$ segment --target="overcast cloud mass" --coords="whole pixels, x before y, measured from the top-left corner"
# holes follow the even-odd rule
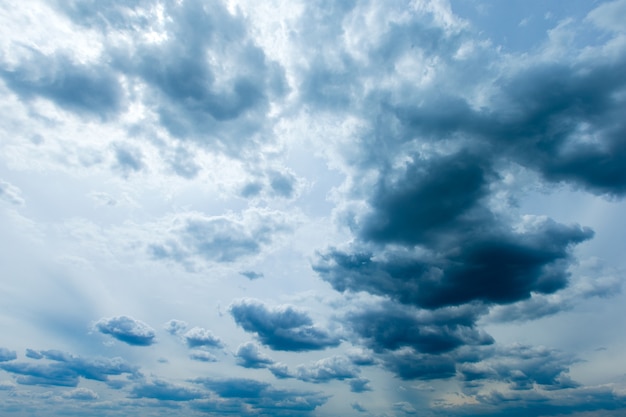
[[[626,1],[367,0],[267,1],[231,0],[0,0],[0,287],[0,415],[5,416],[368,416],[623,416],[626,412],[626,299],[623,289],[626,245]]]

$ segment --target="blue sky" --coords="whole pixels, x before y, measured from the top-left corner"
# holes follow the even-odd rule
[[[626,1],[370,1],[32,0],[23,2],[0,1],[0,255],[0,414],[8,416],[227,416],[621,416],[626,411],[626,299],[623,293],[626,175]]]

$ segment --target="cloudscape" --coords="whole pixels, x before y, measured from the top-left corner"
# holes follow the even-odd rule
[[[372,416],[531,416],[614,417],[626,415],[626,295],[622,292],[626,265],[626,1],[368,0],[32,0],[20,2],[0,0],[0,330],[0,415],[5,416]]]

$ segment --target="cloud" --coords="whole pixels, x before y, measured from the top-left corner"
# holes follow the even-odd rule
[[[372,389],[370,385],[369,384],[369,380],[365,378],[354,378],[347,381],[349,382],[351,392],[358,393],[360,393],[368,391],[372,391]]]
[[[259,279],[264,277],[264,275],[263,273],[259,273],[252,271],[243,271],[239,273],[252,281],[253,280]]]
[[[41,97],[50,100],[62,108],[86,116],[102,118],[107,118],[115,115],[122,110],[125,103],[125,93],[115,72],[105,66],[94,63],[90,64],[85,64],[77,62],[60,51],[49,55],[28,47],[26,51],[28,57],[15,64],[10,64],[6,62],[0,63],[0,75],[8,87],[24,101],[29,101],[36,97]]]
[[[296,351],[319,350],[340,345],[340,339],[324,330],[315,326],[307,314],[288,305],[267,308],[262,302],[252,299],[244,299],[234,302],[230,307],[230,312],[237,324],[247,331],[256,333],[260,342],[275,350]]]
[[[143,322],[127,316],[117,316],[109,318],[103,318],[94,324],[94,328],[104,334],[107,334],[127,344],[135,346],[149,346],[156,342],[154,329]]]
[[[199,327],[194,327],[188,331],[184,334],[184,338],[187,344],[191,348],[204,347],[215,348],[219,348],[223,347],[223,342],[210,331]]]
[[[480,315],[485,313],[485,309],[478,305],[468,305],[461,307],[453,307],[440,309],[435,311],[413,310],[389,302],[371,306],[367,305],[348,313],[345,318],[345,322],[356,335],[368,347],[378,352],[401,349],[408,346],[419,352],[431,354],[438,354],[451,351],[461,346],[472,345],[488,345],[494,342],[493,338],[475,328],[475,321]]]
[[[5,181],[0,180],[0,200],[7,202],[13,205],[19,206],[24,205],[24,201],[22,197],[21,198],[21,193],[20,189],[13,185]]]
[[[529,298],[532,292],[552,293],[565,287],[569,275],[568,268],[571,246],[593,237],[592,230],[575,225],[566,226],[547,219],[528,217],[521,231],[499,220],[482,202],[486,173],[471,157],[463,154],[456,154],[438,162],[425,161],[418,170],[418,164],[410,165],[397,182],[380,186],[385,191],[377,191],[372,199],[373,211],[367,215],[359,232],[364,244],[387,244],[389,248],[377,253],[357,247],[348,252],[332,249],[322,254],[313,268],[338,291],[364,291],[379,295],[387,295],[402,303],[432,309],[477,301],[502,304]],[[462,244],[471,240],[471,246]],[[462,181],[452,180],[461,176]]]
[[[2,347],[0,347],[0,362],[6,362],[11,361],[17,359],[17,353],[6,348]]]
[[[208,352],[204,351],[202,351],[196,350],[198,351],[193,351],[189,354],[189,358],[196,361],[203,362],[217,362],[217,358],[212,354]]]
[[[296,378],[307,382],[322,383],[332,380],[342,380],[356,378],[359,373],[358,369],[346,356],[335,356],[322,359],[308,365],[299,365],[296,369],[295,374]]]
[[[109,376],[113,376],[126,374],[134,375],[138,372],[136,367],[130,365],[121,358],[86,358],[55,350],[37,351],[37,353],[52,362],[46,364],[19,362],[12,362],[0,363],[0,369],[17,375],[16,382],[23,385],[61,386],[76,387],[80,377],[91,380],[106,382]]]
[[[99,397],[97,393],[89,389],[85,388],[77,388],[63,393],[63,398],[70,399],[82,401],[91,401],[99,399]]]
[[[142,161],[142,155],[140,151],[127,146],[117,145],[115,151],[115,163],[114,168],[120,171],[123,176],[126,177],[132,173],[141,171],[144,167],[144,163]]]
[[[264,120],[269,108],[269,100],[282,96],[286,90],[283,72],[279,66],[267,58],[248,33],[241,15],[231,13],[220,3],[205,4],[199,1],[192,0],[183,2],[162,4],[162,13],[169,18],[159,20],[156,10],[149,5],[133,4],[123,5],[112,3],[104,5],[91,4],[80,9],[64,6],[66,11],[76,23],[104,29],[100,16],[109,16],[109,21],[131,40],[127,45],[121,43],[108,51],[112,68],[145,87],[146,105],[158,115],[160,123],[176,138],[194,138],[197,143],[220,149],[237,156],[243,145],[254,145],[255,134],[263,128]],[[160,37],[159,42],[147,42],[142,34],[154,30]],[[139,16],[157,23],[149,28]],[[197,59],[209,55],[211,59]]]
[[[421,380],[442,379],[446,379],[456,376],[455,360],[450,355],[442,354],[437,355],[420,353],[410,348],[403,348],[398,350],[381,355],[384,367],[404,380],[423,379]]]
[[[164,328],[167,332],[173,335],[177,335],[182,333],[183,331],[187,329],[188,325],[188,323],[184,321],[173,319],[165,323]]]
[[[277,389],[272,387],[269,383],[261,382],[249,379],[222,379],[200,378],[193,381],[202,385],[224,399],[238,400],[242,403],[246,404],[254,411],[275,414],[287,412],[293,414],[307,413],[326,403],[328,397],[320,393],[315,392]]]
[[[204,397],[204,393],[199,390],[192,388],[174,384],[164,381],[157,380],[150,382],[145,382],[134,386],[129,395],[134,398],[151,398],[163,401],[175,401],[179,402],[184,401],[189,401],[202,398]]]
[[[235,354],[237,360],[237,364],[243,367],[256,369],[261,368],[265,368],[274,364],[274,361],[268,356],[262,353],[258,345],[252,342],[246,342],[246,343],[239,345]]]
[[[240,216],[231,215],[217,216],[206,216],[196,213],[191,213],[175,218],[167,233],[171,237],[160,243],[155,243],[149,246],[150,253],[156,259],[172,260],[191,268],[196,261],[215,262],[233,262],[243,257],[254,255],[260,253],[264,245],[269,245],[277,235],[290,229],[285,218],[281,213],[259,210],[248,210]]]
[[[536,347],[518,344],[510,346],[498,348],[484,360],[477,363],[469,363],[459,366],[460,378],[471,386],[485,383],[491,380],[507,382],[511,390],[533,390],[537,385],[546,390],[554,390],[574,388],[580,386],[567,375],[570,366],[579,361],[572,356],[557,350],[544,347]]]

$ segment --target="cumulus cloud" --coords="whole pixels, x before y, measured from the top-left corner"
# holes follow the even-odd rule
[[[327,402],[328,396],[315,392],[279,389],[272,387],[269,383],[248,379],[222,379],[200,378],[193,381],[210,390],[220,397],[245,404],[257,413],[287,413],[291,415],[311,412]]]
[[[163,401],[175,401],[179,402],[195,400],[203,397],[204,395],[200,390],[193,388],[180,385],[176,385],[162,380],[157,380],[150,382],[146,382],[135,385],[131,390],[130,395],[135,398],[151,398]]]
[[[312,320],[306,313],[288,305],[269,307],[257,300],[251,299],[244,299],[234,302],[230,307],[230,312],[237,324],[245,330],[256,334],[260,342],[275,350],[296,351],[319,350],[340,345],[340,339],[326,331],[314,325]]]
[[[190,359],[201,362],[217,362],[217,358],[212,354],[209,352],[204,351],[200,350],[195,350],[190,353],[189,356]]]
[[[171,260],[192,268],[196,260],[214,262],[233,262],[243,257],[258,254],[264,246],[269,245],[274,239],[276,235],[289,230],[288,220],[281,213],[258,210],[248,210],[242,215],[206,216],[196,213],[177,217],[169,228],[169,238],[162,242],[152,244],[149,248],[150,252],[155,259]]]
[[[156,342],[155,337],[155,331],[150,326],[143,322],[127,316],[117,316],[109,318],[103,318],[94,324],[94,328],[100,332],[111,336],[127,344],[135,346],[149,346]]]
[[[332,356],[334,357],[325,358],[308,365],[299,365],[296,369],[295,374],[297,378],[304,381],[318,383],[327,382],[331,380],[342,380],[356,378],[359,372],[358,368],[345,356]]]
[[[239,345],[235,354],[237,360],[237,364],[246,368],[265,368],[274,364],[274,361],[268,356],[262,353],[258,345],[252,342],[246,342],[246,343]]]
[[[37,353],[51,362],[47,363],[7,362],[0,363],[0,369],[16,375],[16,383],[24,385],[58,386],[77,387],[80,377],[96,381],[107,382],[109,376],[113,376],[126,374],[135,375],[138,371],[136,367],[130,365],[121,358],[86,358],[69,354],[58,350],[44,350]]]
[[[223,342],[210,331],[199,327],[195,327],[187,331],[183,336],[187,344],[191,348],[205,347],[212,348],[219,348],[223,347]]]
[[[482,361],[474,363],[467,363],[460,366],[459,370],[462,380],[470,386],[474,386],[485,383],[491,380],[507,382],[512,390],[532,390],[537,385],[547,390],[553,390],[573,388],[579,385],[567,375],[570,366],[577,362],[576,358],[561,351],[540,346],[536,347],[518,344],[510,346],[499,347]]]
[[[173,335],[177,335],[180,334],[187,329],[188,324],[187,322],[175,319],[172,319],[165,323],[164,328],[167,332]]]

